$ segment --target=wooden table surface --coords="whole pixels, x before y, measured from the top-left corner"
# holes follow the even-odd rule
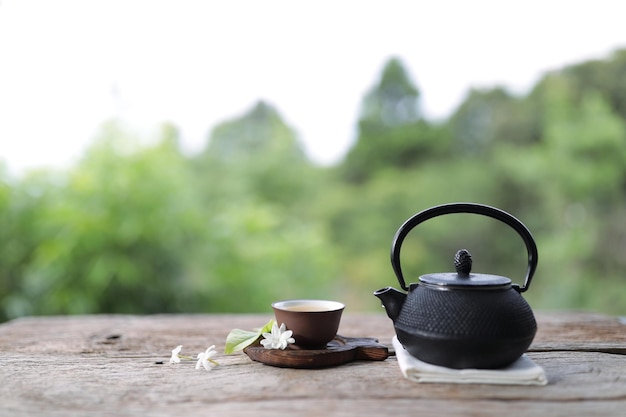
[[[336,367],[316,370],[278,368],[251,361],[245,354],[223,355],[225,337],[232,328],[250,329],[261,326],[272,318],[271,314],[245,315],[74,316],[21,318],[0,325],[0,416],[298,416],[501,416],[626,416],[626,325],[623,319],[588,313],[537,313],[539,331],[527,355],[545,369],[550,383],[546,386],[462,385],[458,384],[418,384],[403,378],[394,355],[381,362],[354,362]],[[379,314],[344,314],[339,333],[351,337],[375,337],[389,347],[394,333],[391,322],[383,311]],[[195,360],[174,365],[169,363],[170,352],[178,344],[184,345],[183,352],[194,356],[213,344],[217,346],[219,366],[210,372],[195,369]]]

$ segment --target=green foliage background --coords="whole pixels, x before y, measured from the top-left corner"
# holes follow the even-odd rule
[[[502,87],[471,91],[449,120],[429,121],[420,113],[420,93],[400,59],[390,59],[363,100],[357,139],[341,164],[321,168],[308,160],[294,129],[286,124],[274,107],[261,101],[247,113],[214,127],[203,152],[189,157],[179,150],[177,127],[167,124],[148,142],[118,120],[106,124],[83,157],[70,170],[34,170],[15,179],[0,165],[0,320],[41,314],[201,312],[267,312],[272,301],[288,298],[329,298],[344,301],[351,312],[381,308],[372,291],[397,283],[389,262],[389,249],[394,232],[410,215],[434,205],[459,201],[479,202],[502,208],[522,220],[534,234],[539,250],[539,267],[532,286],[525,296],[536,309],[586,309],[614,314],[626,313],[626,114],[626,51],[616,51],[609,59],[581,63],[545,75],[526,96],[513,96]],[[494,220],[474,215],[458,214],[432,219],[413,230],[403,245],[402,262],[408,281],[416,281],[420,274],[451,271],[454,251],[466,247],[474,254],[474,271],[504,275],[518,282],[526,271],[525,247],[515,232]]]

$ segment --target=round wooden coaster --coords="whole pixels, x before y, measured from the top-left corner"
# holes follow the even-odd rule
[[[370,338],[353,338],[336,335],[334,339],[323,348],[317,349],[305,349],[291,344],[286,350],[274,349],[266,349],[258,343],[245,348],[244,352],[253,360],[269,365],[278,367],[311,369],[335,366],[357,360],[383,361],[390,355],[387,347],[378,343],[378,339]]]

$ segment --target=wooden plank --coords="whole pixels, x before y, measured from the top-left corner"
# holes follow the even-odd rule
[[[599,314],[572,312],[567,313],[562,312],[550,314],[538,314],[538,332],[531,349],[535,351],[550,351],[561,350],[601,352],[622,354],[626,354],[626,325],[616,317],[609,317]]]
[[[177,344],[184,344],[183,353],[194,355],[213,343],[222,352],[226,335],[231,328],[249,329],[263,325],[271,315],[96,316],[24,318],[0,325],[0,416],[104,416],[183,415],[187,416],[226,415],[285,415],[296,412],[300,415],[357,415],[368,416],[418,414],[448,416],[474,415],[489,416],[616,416],[626,408],[626,355],[598,351],[608,346],[624,346],[625,326],[617,319],[604,316],[568,313],[564,314],[540,314],[536,349],[528,355],[546,370],[550,383],[543,387],[438,384],[415,384],[402,377],[394,356],[382,361],[353,362],[334,368],[314,370],[276,368],[252,361],[243,353],[216,356],[221,365],[212,371],[194,370],[194,361],[173,365],[168,363],[170,352]],[[340,327],[340,334],[350,337],[375,337],[388,346],[394,333],[390,320],[383,314],[345,314]]]

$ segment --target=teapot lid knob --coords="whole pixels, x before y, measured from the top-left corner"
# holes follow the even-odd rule
[[[428,274],[419,277],[420,284],[431,288],[440,289],[507,289],[511,287],[511,280],[505,277],[494,275],[475,273],[471,273],[473,261],[470,252],[466,249],[462,249],[457,251],[454,257],[454,261],[456,272]]]
[[[454,264],[457,272],[460,277],[465,278],[469,278],[472,266],[472,257],[470,253],[467,249],[461,249],[456,252],[454,259]]]

